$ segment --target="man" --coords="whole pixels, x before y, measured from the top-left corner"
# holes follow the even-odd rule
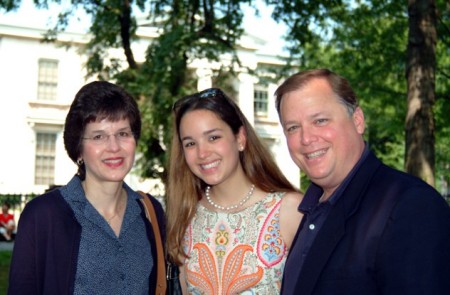
[[[14,216],[8,212],[10,208],[10,204],[6,201],[2,206],[2,213],[0,213],[0,233],[6,241],[11,241],[12,239],[13,232],[15,229],[15,225]]]
[[[365,123],[363,111],[358,105],[356,96],[347,80],[325,68],[297,73],[286,80],[276,91],[276,105],[292,159],[305,172],[312,182],[298,208],[304,215],[286,264],[282,288],[283,294],[428,294],[450,294],[450,208],[441,196],[429,185],[417,178],[384,165],[369,149],[363,138]]]

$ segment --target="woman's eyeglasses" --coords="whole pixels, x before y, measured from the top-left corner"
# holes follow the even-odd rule
[[[112,134],[107,134],[102,132],[94,135],[90,137],[82,137],[83,140],[88,140],[94,144],[99,145],[104,145],[109,142],[110,137],[113,136],[120,143],[126,143],[130,142],[135,139],[134,138],[134,134],[130,131],[132,130],[128,130],[124,131],[120,131],[116,133]]]

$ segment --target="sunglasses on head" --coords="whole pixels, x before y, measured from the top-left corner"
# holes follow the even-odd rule
[[[172,110],[176,113],[183,105],[188,104],[196,100],[203,99],[213,98],[216,97],[227,98],[227,97],[223,91],[217,88],[210,88],[191,95],[185,96],[177,100],[173,105]]]

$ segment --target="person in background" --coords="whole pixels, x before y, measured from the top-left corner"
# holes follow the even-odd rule
[[[13,237],[13,234],[16,226],[15,224],[14,215],[10,213],[9,214],[10,205],[8,202],[4,202],[2,206],[2,212],[0,215],[0,233],[4,238],[7,241],[12,241]]]
[[[66,185],[52,190],[28,202],[21,215],[11,263],[8,295],[39,294],[154,294],[157,267],[155,237],[151,226],[146,217],[143,206],[140,201],[141,195],[129,187],[123,180],[130,171],[134,162],[136,145],[141,133],[141,120],[138,107],[134,99],[119,86],[105,81],[95,81],[83,86],[76,95],[66,118],[64,130],[64,143],[68,154],[78,167],[78,172]],[[164,214],[161,204],[149,195],[156,210],[161,230],[165,227]]]
[[[167,247],[170,259],[180,265],[181,273],[180,278],[184,292],[196,294],[233,294],[249,292],[253,294],[275,294],[279,293],[285,260],[302,215],[296,209],[302,197],[281,172],[250,124],[236,104],[218,88],[211,88],[180,99],[174,105],[174,130],[170,158],[169,182],[167,194],[168,238]]]
[[[414,176],[395,170],[383,164],[370,150],[363,138],[365,119],[354,92],[346,79],[327,69],[313,69],[300,72],[286,79],[275,92],[276,106],[292,160],[309,176],[311,183],[298,209],[304,216],[286,264],[281,294],[365,294],[450,294],[450,207],[434,188]]]

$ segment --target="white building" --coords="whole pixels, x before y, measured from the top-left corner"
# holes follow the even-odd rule
[[[40,194],[51,185],[63,185],[75,174],[76,167],[67,156],[63,143],[63,124],[71,102],[79,88],[86,83],[84,65],[86,58],[78,52],[78,48],[87,43],[88,39],[86,35],[75,33],[61,33],[56,43],[41,43],[42,35],[46,29],[7,23],[0,21],[0,84],[2,104],[0,115],[1,142],[0,147],[0,195],[9,194]],[[238,103],[247,117],[254,125],[258,133],[269,146],[283,172],[295,185],[299,185],[299,171],[290,159],[274,105],[273,94],[277,85],[273,84],[265,85],[259,84],[256,78],[242,71],[235,82]],[[241,41],[238,53],[245,66],[255,69],[269,65],[282,65],[282,61],[272,54],[264,53],[266,41],[246,35]],[[195,61],[190,66],[198,74],[198,91],[208,87],[212,84],[209,76],[214,65],[201,61]],[[148,28],[141,28],[138,33],[142,40],[134,44],[135,57],[138,61],[142,61],[148,40],[155,37],[155,31]],[[154,181],[141,182],[139,177],[132,174],[125,180],[134,188],[158,194],[162,191],[154,191]],[[111,53],[120,55],[120,52]]]

